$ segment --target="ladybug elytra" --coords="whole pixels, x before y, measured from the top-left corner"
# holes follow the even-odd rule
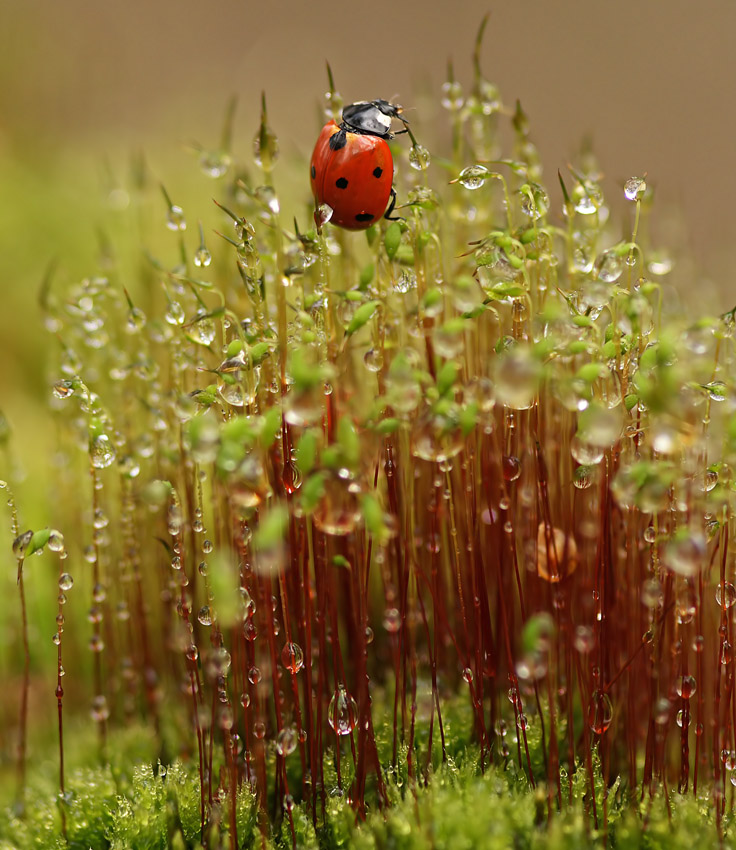
[[[393,188],[393,160],[387,141],[395,135],[390,131],[392,119],[397,118],[406,125],[407,121],[400,114],[402,108],[383,99],[353,103],[343,109],[341,124],[331,120],[322,129],[312,155],[310,167],[311,188],[317,204],[328,204],[332,209],[331,222],[349,230],[365,229],[384,215],[389,219],[395,203],[395,192]]]

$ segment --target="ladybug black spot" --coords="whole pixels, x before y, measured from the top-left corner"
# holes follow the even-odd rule
[[[336,187],[342,189],[346,189],[348,186],[348,181],[346,178],[342,177],[336,180]]]
[[[329,140],[329,146],[333,151],[338,150],[342,148],[346,145],[347,141],[347,133],[342,129],[332,135]]]
[[[357,221],[364,222],[370,221],[374,219],[374,215],[369,213],[360,213],[355,216]]]
[[[312,179],[315,179],[316,177],[316,169],[314,165],[312,165],[311,168],[311,175]]]
[[[381,167],[376,167],[373,171],[373,175],[375,178],[379,178],[382,176],[383,170]]]

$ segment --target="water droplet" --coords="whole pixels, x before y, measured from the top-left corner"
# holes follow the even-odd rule
[[[464,98],[462,92],[462,88],[459,82],[451,80],[443,83],[441,90],[441,103],[444,108],[454,112],[461,109],[464,103]]]
[[[60,553],[64,551],[65,547],[63,534],[59,531],[55,529],[51,529],[47,544],[49,551]]]
[[[279,156],[279,147],[277,138],[271,128],[262,124],[256,133],[253,140],[253,154],[256,165],[260,168],[265,168],[270,169]]]
[[[580,654],[587,655],[594,649],[595,643],[594,631],[591,627],[583,625],[576,626],[574,637],[574,647]]]
[[[691,698],[696,693],[696,681],[694,677],[690,675],[684,675],[677,678],[675,684],[675,690],[678,696],[679,696],[686,700]]]
[[[395,282],[393,290],[401,294],[405,294],[416,288],[417,281],[416,274],[412,268],[403,268]]]
[[[696,596],[693,588],[689,584],[683,586],[678,592],[676,600],[676,606],[675,610],[678,623],[683,624],[688,624],[694,619],[696,612]]]
[[[624,185],[624,194],[627,199],[633,201],[637,201],[641,199],[646,191],[647,187],[646,181],[644,178],[636,177],[632,177],[627,179]]]
[[[210,251],[204,246],[200,246],[195,252],[193,258],[194,265],[197,267],[207,267],[211,264],[212,258]]]
[[[206,605],[201,607],[198,613],[197,618],[200,623],[204,626],[211,626],[214,620],[212,610],[209,606]]]
[[[140,332],[145,327],[146,321],[146,315],[142,310],[134,306],[128,310],[125,329],[128,334],[135,334]]]
[[[319,229],[331,220],[334,211],[332,207],[325,203],[323,203],[316,208],[314,215],[315,223]]]
[[[383,366],[384,360],[382,350],[380,349],[371,348],[366,351],[363,358],[366,369],[372,372],[379,372]]]
[[[63,379],[54,383],[52,390],[55,397],[59,399],[65,399],[70,397],[74,392],[73,382],[69,380]]]
[[[59,589],[65,592],[68,591],[72,588],[73,584],[73,577],[68,573],[62,573],[59,578],[58,583]]]
[[[544,522],[538,524],[537,541],[536,568],[538,576],[547,581],[555,583],[560,581],[574,572],[577,566],[578,558],[578,550],[574,537],[566,535],[562,529],[555,527],[549,527],[549,539]]]
[[[669,273],[673,267],[673,262],[671,258],[664,253],[655,251],[650,253],[648,262],[647,263],[647,268],[650,273],[659,276],[663,276]]]
[[[601,253],[596,260],[597,278],[607,283],[614,283],[622,274],[624,265],[621,258],[614,250],[610,249]]]
[[[256,685],[261,681],[262,677],[262,672],[260,668],[256,666],[252,666],[249,670],[248,674],[248,678],[251,684]]]
[[[470,190],[475,190],[481,187],[489,175],[488,169],[480,165],[473,165],[462,170],[457,180],[461,185]]]
[[[576,467],[573,473],[573,483],[576,488],[582,490],[587,489],[592,485],[595,474],[595,467],[588,465],[581,465]]]
[[[613,707],[609,696],[602,692],[596,691],[592,694],[588,710],[588,720],[590,728],[595,734],[601,735],[607,731],[611,724],[613,717]]]
[[[287,642],[282,649],[281,658],[283,666],[291,673],[295,674],[303,667],[304,661],[304,656],[301,648],[296,642]]]
[[[167,310],[164,317],[168,324],[174,326],[179,326],[184,324],[186,318],[184,309],[180,303],[176,301],[169,302]]]
[[[684,576],[694,576],[704,564],[706,551],[705,538],[698,532],[688,533],[684,532],[668,542],[664,552],[664,561],[666,566],[674,572]]]
[[[432,335],[436,353],[440,356],[448,359],[452,359],[461,353],[465,344],[463,333],[463,329],[455,327],[451,324],[446,324],[435,328]]]
[[[112,465],[116,457],[116,452],[110,438],[105,434],[99,434],[90,441],[90,458],[92,466],[98,469],[106,468]]]
[[[231,164],[231,157],[225,151],[202,151],[199,160],[200,168],[204,174],[214,179],[220,178],[226,174]]]
[[[358,711],[356,702],[347,691],[344,686],[340,685],[333,695],[328,708],[328,722],[338,736],[345,736],[350,734],[357,724],[358,718]]]
[[[644,605],[650,608],[657,608],[662,604],[664,596],[662,587],[660,583],[657,579],[647,579],[642,583],[641,600]]]
[[[245,403],[245,398],[242,386],[240,382],[230,383],[222,379],[218,384],[218,392],[222,399],[232,406],[237,407],[243,407]]]
[[[502,461],[503,475],[505,481],[510,482],[517,481],[521,474],[521,463],[518,457],[512,456],[504,456]]]
[[[399,610],[394,607],[390,607],[385,610],[382,624],[385,630],[391,634],[397,633],[401,626],[401,616]]]
[[[430,161],[430,154],[426,147],[417,144],[411,147],[409,154],[409,162],[412,168],[419,171],[425,170],[429,167]]]
[[[168,228],[173,231],[182,231],[186,230],[186,222],[183,210],[179,205],[171,205],[168,210],[166,223]]]
[[[276,750],[279,755],[285,757],[294,752],[297,746],[298,739],[296,731],[293,726],[282,728],[276,737]]]
[[[715,594],[718,605],[724,608],[731,608],[736,600],[736,588],[731,582],[726,582],[722,585],[720,582],[716,588]]]
[[[194,322],[190,324],[187,330],[189,338],[201,345],[208,346],[216,339],[216,326],[214,320],[200,311],[199,318],[196,318]]]
[[[585,184],[576,183],[572,193],[575,211],[582,215],[592,215],[602,209],[603,198],[601,192],[598,186],[587,181]]]
[[[93,720],[97,722],[102,722],[108,719],[110,714],[106,699],[104,695],[98,695],[93,698],[90,714]]]
[[[531,408],[535,400],[541,374],[540,365],[528,349],[517,346],[507,350],[496,359],[495,374],[495,389],[497,401],[512,409],[523,410]]]
[[[570,453],[574,460],[583,467],[593,467],[601,462],[605,454],[604,448],[593,444],[583,439],[577,433],[570,442]]]
[[[549,197],[544,189],[537,184],[532,184],[528,186],[526,191],[522,191],[520,207],[522,213],[536,221],[546,214],[549,208]]]
[[[91,652],[96,653],[101,653],[104,649],[104,641],[100,635],[93,635],[89,641],[89,648]]]

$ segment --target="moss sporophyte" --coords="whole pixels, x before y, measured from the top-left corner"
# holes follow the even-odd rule
[[[469,88],[450,72],[440,100],[451,125],[451,150],[431,154],[424,116],[412,114],[412,139],[392,141],[399,221],[377,220],[363,232],[346,233],[315,212],[306,175],[289,189],[277,183],[278,145],[263,102],[252,162],[240,161],[229,105],[221,145],[212,152],[198,147],[200,209],[186,211],[175,199],[193,194],[155,181],[138,161],[127,195],[135,241],[103,252],[101,267],[82,280],[45,280],[41,302],[53,357],[48,428],[54,431],[49,528],[24,531],[12,496],[8,514],[17,573],[19,651],[8,672],[20,681],[18,804],[0,818],[0,847],[337,846],[453,847],[458,835],[481,846],[616,845],[676,846],[703,823],[710,838],[731,836],[736,762],[734,675],[734,468],[736,453],[734,312],[695,319],[671,311],[660,283],[673,264],[647,241],[653,194],[645,177],[631,177],[620,190],[628,221],[623,237],[612,223],[597,164],[589,151],[547,184],[522,106],[508,109],[480,69],[481,29]],[[33,743],[49,739],[27,705],[39,684],[57,700],[58,751]],[[343,102],[330,78],[324,116],[339,119]],[[4,458],[23,444],[3,428]],[[79,722],[86,700],[97,735]],[[287,203],[298,211],[292,226],[281,212]]]

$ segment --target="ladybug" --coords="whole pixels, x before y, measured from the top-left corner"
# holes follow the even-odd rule
[[[390,131],[392,119],[397,118],[407,126],[408,121],[401,116],[402,107],[379,99],[354,103],[343,108],[341,124],[331,120],[322,129],[312,155],[310,167],[311,188],[317,205],[326,204],[333,209],[330,221],[348,230],[366,229],[383,215],[390,220],[395,205],[396,195],[393,185],[393,160],[387,141],[395,135]]]

